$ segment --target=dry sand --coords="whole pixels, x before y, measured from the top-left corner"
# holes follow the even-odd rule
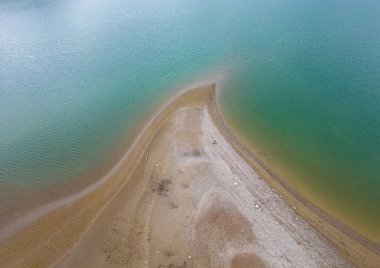
[[[67,267],[266,267],[349,267],[353,266],[324,237],[298,215],[287,203],[295,202],[299,213],[311,222],[319,221],[326,229],[329,223],[310,211],[279,186],[279,192],[268,186],[267,182],[275,184],[230,138],[217,113],[214,94],[215,86],[209,85],[188,91],[166,106],[143,131],[121,165],[95,190],[40,218],[29,226],[0,242],[0,267],[42,267],[46,266]],[[349,250],[348,258],[359,266],[375,266],[378,255],[369,249],[364,249],[357,240],[351,247],[349,238],[342,236],[340,229],[332,227],[329,233],[341,251]]]

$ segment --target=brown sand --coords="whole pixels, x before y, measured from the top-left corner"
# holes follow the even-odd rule
[[[280,267],[347,267],[351,266],[326,239],[293,211],[284,201],[278,193],[271,188],[259,177],[258,173],[271,183],[277,183],[271,177],[266,175],[229,135],[217,113],[215,102],[215,85],[209,85],[188,91],[166,106],[143,131],[129,151],[125,160],[104,182],[91,192],[78,198],[38,219],[27,227],[0,242],[0,267],[43,267],[53,265],[59,267]],[[355,264],[364,267],[363,259],[358,260],[356,256],[365,257],[365,264],[375,267],[378,255],[355,240],[353,244],[340,230],[329,226],[328,236],[343,250],[349,251]],[[321,219],[298,201],[297,196],[292,199],[290,194],[279,185],[279,189],[287,195],[286,202],[297,202],[297,212],[313,222]]]

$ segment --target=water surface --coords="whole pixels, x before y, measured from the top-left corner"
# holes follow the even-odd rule
[[[219,88],[221,107],[227,120],[271,167],[297,189],[322,208],[362,234],[379,241],[380,201],[380,7],[379,1],[245,0],[190,0],[129,1],[123,0],[7,0],[0,3],[0,224],[7,222],[35,206],[74,191],[96,180],[118,159],[141,122],[176,90],[206,77],[225,77]]]

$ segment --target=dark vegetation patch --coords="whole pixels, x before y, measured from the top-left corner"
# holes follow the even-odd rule
[[[160,196],[168,196],[171,190],[171,187],[172,183],[171,179],[162,179],[162,180],[154,185],[153,192],[157,191]]]

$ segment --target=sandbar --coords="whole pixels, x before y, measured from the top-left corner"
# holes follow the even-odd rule
[[[345,230],[314,209],[302,196],[290,190],[239,142],[224,123],[218,112],[214,83],[183,92],[162,108],[141,132],[120,163],[96,186],[59,205],[0,242],[0,267],[7,267],[235,267],[371,267],[375,267],[379,259],[377,251],[356,237],[348,235]]]

